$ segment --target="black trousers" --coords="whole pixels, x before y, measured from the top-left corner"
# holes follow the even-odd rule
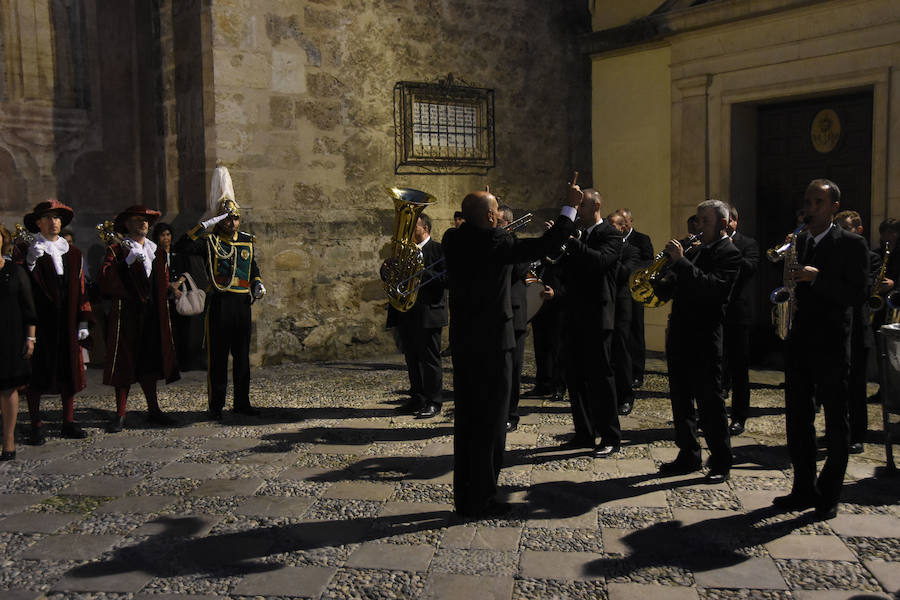
[[[698,412],[705,439],[710,452],[709,465],[712,470],[729,470],[733,462],[722,384],[722,369],[721,328],[716,332],[674,331],[671,324],[666,349],[669,377],[669,383],[676,443],[679,449],[678,460],[701,462],[701,449],[697,435]],[[697,344],[698,336],[719,336],[719,340],[704,340],[702,344]]]
[[[796,335],[796,330],[787,345],[785,374],[786,420],[787,445],[794,470],[793,492],[805,495],[818,495],[824,505],[837,504],[848,463],[849,428],[848,417],[848,402],[849,350],[836,342],[835,347],[815,348],[804,342],[806,336]],[[825,413],[825,435],[828,455],[820,474],[816,478],[815,401],[823,405]]]
[[[251,329],[251,295],[226,292],[215,292],[208,295],[208,304],[206,314],[206,336],[208,367],[208,385],[209,407],[213,410],[220,410],[224,407],[227,388],[227,369],[229,353],[232,358],[233,366],[234,408],[250,406],[249,391],[250,375],[249,352]]]
[[[440,407],[442,403],[442,370],[440,354],[441,328],[423,328],[404,323],[399,329],[404,355],[406,361],[410,385],[412,401],[422,406],[433,404]]]
[[[547,390],[557,391],[564,388],[563,371],[561,363],[561,354],[562,342],[561,338],[562,320],[562,312],[559,306],[552,301],[544,304],[544,305],[531,321],[532,326],[536,373],[536,387]]]
[[[566,328],[566,374],[575,432],[575,440],[593,445],[599,435],[601,445],[620,446],[621,437],[615,381],[611,357],[613,330],[586,330],[573,325]]]
[[[749,341],[749,324],[726,323],[724,331],[725,339],[726,390],[730,388],[732,395],[732,421],[739,421],[743,423],[747,419],[750,403],[749,361],[750,346]]]
[[[860,343],[851,346],[851,358],[849,376],[849,402],[848,409],[849,415],[850,443],[864,443],[868,429],[867,386],[867,371],[870,348]]]
[[[631,334],[630,342],[633,379],[643,382],[645,370],[645,332],[644,305],[638,302],[634,302],[632,307]]]
[[[456,511],[462,514],[470,514],[485,510],[495,498],[497,491],[497,481],[503,462],[506,435],[505,424],[508,412],[509,388],[512,376],[514,350],[501,350],[486,348],[481,351],[460,353],[453,349],[454,405],[454,502]]]
[[[527,335],[527,330],[515,331],[516,348],[513,353],[513,359],[510,388],[508,421],[517,426],[520,417],[518,409],[520,398],[521,378],[524,361],[525,346]]]
[[[632,385],[634,378],[634,369],[632,355],[633,348],[632,339],[632,327],[633,303],[630,298],[626,301],[617,300],[615,321],[612,344],[612,353],[618,406],[627,403],[634,403],[634,391]]]

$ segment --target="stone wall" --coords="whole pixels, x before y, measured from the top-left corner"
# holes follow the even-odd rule
[[[256,362],[353,357],[394,350],[384,326],[386,300],[377,277],[378,266],[388,254],[395,213],[386,186],[405,186],[426,190],[439,199],[429,212],[435,220],[435,237],[439,239],[466,192],[488,185],[515,208],[552,210],[558,204],[569,169],[590,170],[589,93],[587,63],[574,46],[577,34],[589,27],[589,15],[579,2],[451,0],[218,0],[211,5],[213,119],[206,127],[208,162],[227,166],[231,170],[246,229],[258,235],[258,260],[270,295],[255,306],[254,358]],[[393,87],[397,81],[431,81],[450,74],[473,85],[496,89],[496,167],[486,176],[394,175]]]

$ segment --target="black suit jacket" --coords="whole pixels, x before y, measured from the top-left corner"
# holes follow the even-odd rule
[[[466,223],[445,233],[442,242],[446,258],[450,296],[450,341],[455,360],[458,353],[462,356],[469,352],[483,353],[485,349],[506,350],[515,348],[512,304],[510,294],[511,264],[536,260],[558,248],[574,229],[574,224],[569,218],[561,217],[554,226],[540,238],[528,239],[517,239],[502,229],[483,230]]]
[[[669,274],[665,277],[673,287],[673,303],[670,318],[670,334],[684,336],[690,339],[696,339],[699,345],[711,339],[721,354],[721,333],[710,338],[709,332],[721,331],[733,287],[740,271],[741,253],[726,237],[701,247],[694,256],[673,262]]]
[[[419,282],[431,281],[421,287],[418,291],[416,301],[410,310],[405,312],[398,311],[389,304],[387,322],[388,327],[408,325],[426,329],[440,328],[446,326],[448,322],[445,298],[445,287],[446,275],[435,277],[446,267],[442,262],[434,268],[430,267],[442,259],[444,255],[441,244],[431,238],[422,248],[425,269]]]
[[[753,290],[748,284],[757,271],[760,257],[760,249],[758,243],[754,239],[744,235],[739,232],[735,232],[731,239],[734,245],[741,252],[740,271],[735,282],[727,312],[727,319],[730,323],[748,325],[752,322],[752,308],[754,303]]]
[[[652,241],[649,236],[634,229],[630,232],[625,239],[626,243],[637,248],[639,251],[639,260],[648,262],[652,260],[654,256]]]
[[[852,306],[864,302],[869,293],[870,261],[868,250],[863,237],[833,226],[810,254],[808,249],[811,237],[807,230],[799,234],[797,240],[797,249],[800,262],[815,267],[819,270],[815,281],[798,283],[796,289],[797,309],[789,340],[799,341],[811,351],[837,352],[847,350],[852,321]]]
[[[596,325],[605,330],[613,330],[615,321],[616,279],[620,257],[624,246],[622,233],[605,220],[593,228],[590,233],[580,240],[573,240],[567,244],[567,252],[562,262],[564,284],[566,288],[565,307],[566,314],[584,324],[583,311],[594,311],[597,316]]]
[[[528,274],[531,262],[525,262],[523,263],[517,263],[512,266],[510,278],[510,287],[511,301],[513,313],[513,323],[514,331],[519,332],[523,332],[527,330],[528,321],[527,314],[527,296],[525,278]]]
[[[617,290],[616,294],[615,307],[616,321],[621,326],[622,321],[630,321],[632,317],[633,300],[629,286],[629,279],[632,272],[636,270],[641,262],[640,255],[640,250],[635,246],[624,243],[622,250],[622,255],[617,269],[616,282]]]

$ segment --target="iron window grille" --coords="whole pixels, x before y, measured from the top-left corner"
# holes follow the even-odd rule
[[[434,83],[416,82],[398,82],[394,88],[395,174],[486,174],[495,164],[494,90],[471,87],[451,75]]]

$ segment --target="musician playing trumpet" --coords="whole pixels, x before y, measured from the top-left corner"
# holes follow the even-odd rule
[[[826,179],[815,179],[808,185],[804,198],[804,210],[808,225],[796,238],[799,267],[788,275],[797,283],[795,291],[796,307],[792,327],[786,341],[785,387],[787,444],[793,468],[793,485],[789,495],[776,497],[772,504],[785,510],[801,510],[814,507],[818,519],[829,519],[835,516],[848,460],[849,433],[848,414],[849,341],[852,319],[852,306],[864,302],[869,291],[869,258],[864,240],[858,235],[835,226],[833,218],[840,208],[840,190],[835,183]],[[816,477],[816,447],[814,421],[815,414],[814,398],[825,407],[827,458],[820,474]]]
[[[673,297],[666,344],[666,351],[675,438],[679,451],[676,459],[661,466],[660,473],[664,475],[684,474],[700,470],[702,464],[700,445],[697,436],[698,415],[709,450],[708,471],[704,480],[710,484],[722,483],[728,479],[733,460],[724,403],[723,382],[723,326],[732,288],[740,270],[741,254],[727,236],[728,206],[719,200],[707,200],[698,205],[696,214],[701,245],[686,256],[685,246],[675,238],[666,244],[665,251],[672,263],[669,269],[654,288],[659,297]]]
[[[169,310],[168,296],[169,272],[164,252],[147,237],[150,227],[160,218],[161,212],[135,204],[116,216],[113,227],[121,239],[109,245],[99,278],[100,290],[104,297],[113,300],[107,332],[107,355],[102,383],[115,387],[116,414],[107,425],[106,431],[110,433],[121,432],[125,424],[127,397],[132,384],[139,383],[146,399],[148,422],[155,425],[173,425],[178,421],[161,411],[157,396],[157,380],[164,379],[168,384],[180,379]]]

